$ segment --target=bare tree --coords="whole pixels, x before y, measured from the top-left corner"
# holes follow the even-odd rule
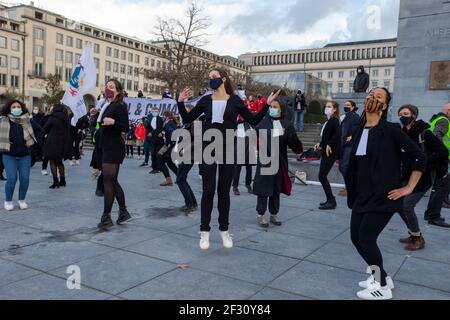
[[[149,71],[149,77],[158,79],[166,83],[172,93],[178,93],[180,89],[186,74],[194,70],[198,69],[193,59],[194,55],[193,48],[201,47],[207,44],[207,30],[210,25],[209,18],[203,14],[202,10],[193,0],[186,9],[184,19],[164,19],[159,16],[157,25],[154,33],[158,40],[164,44],[165,50],[167,50],[167,58],[169,62],[165,70]]]

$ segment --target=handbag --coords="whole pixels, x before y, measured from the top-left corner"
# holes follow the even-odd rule
[[[162,156],[166,155],[165,154],[169,149],[170,148],[166,145],[165,145],[159,150],[158,155]]]

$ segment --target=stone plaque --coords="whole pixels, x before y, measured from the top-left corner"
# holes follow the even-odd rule
[[[450,61],[434,61],[431,63],[430,76],[430,90],[450,90]]]

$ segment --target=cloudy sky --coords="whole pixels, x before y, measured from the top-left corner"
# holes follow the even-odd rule
[[[209,30],[208,45],[204,48],[219,54],[236,56],[248,52],[269,51],[319,47],[331,42],[370,40],[396,37],[399,11],[399,0],[232,0],[197,0],[196,2],[204,9],[204,13],[210,18],[211,26]],[[153,31],[157,17],[183,18],[184,9],[189,1],[185,0],[107,0],[96,1],[88,0],[35,0],[35,5],[61,14],[71,19],[87,22],[119,32],[146,40],[154,39]]]

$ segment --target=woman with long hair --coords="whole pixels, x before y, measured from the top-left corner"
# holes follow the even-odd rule
[[[125,200],[125,194],[118,180],[120,166],[123,162],[125,158],[125,142],[122,134],[128,132],[129,128],[129,120],[127,106],[123,101],[124,97],[124,92],[122,84],[115,79],[111,79],[106,83],[105,94],[108,105],[103,108],[99,117],[100,128],[98,134],[98,144],[101,149],[102,159],[102,171],[104,190],[104,211],[100,222],[98,226],[101,229],[107,229],[113,226],[113,222],[111,218],[112,206],[116,197],[119,205],[119,217],[117,221],[119,225],[131,219],[131,216],[127,210]]]
[[[0,152],[2,157],[7,178],[5,186],[5,202],[4,206],[7,211],[14,211],[13,197],[18,177],[20,182],[18,202],[20,209],[24,210],[28,208],[28,204],[25,201],[29,185],[30,170],[32,161],[31,148],[36,145],[42,134],[42,130],[38,124],[31,118],[25,105],[20,100],[12,100],[7,102],[1,111],[0,124]]]
[[[426,161],[425,156],[417,144],[404,133],[398,125],[385,121],[391,99],[389,91],[384,88],[376,88],[371,91],[365,101],[365,112],[362,123],[354,137],[354,143],[347,173],[348,189],[348,206],[352,210],[351,225],[351,239],[358,252],[368,266],[369,280],[358,283],[364,290],[357,293],[357,297],[368,300],[386,300],[392,298],[393,282],[384,268],[383,258],[377,243],[377,239],[396,212],[403,212],[403,198],[412,194],[426,168]],[[403,151],[411,161],[411,174],[405,187],[402,182],[402,157]]]
[[[72,158],[72,142],[70,132],[70,122],[66,106],[62,104],[55,104],[53,107],[48,119],[44,126],[44,130],[47,137],[44,148],[44,158],[49,160],[51,168],[51,172],[53,177],[53,183],[50,187],[50,189],[54,189],[66,186],[64,160]],[[59,173],[59,180],[58,177],[58,171]]]
[[[188,113],[183,102],[192,96],[190,88],[185,88],[179,97],[178,102],[179,111],[184,123],[192,123],[204,113],[203,130],[215,129],[215,132],[220,132],[223,138],[222,148],[229,147],[234,148],[234,139],[227,139],[226,130],[237,130],[237,119],[240,114],[250,125],[258,125],[268,112],[269,106],[265,105],[259,113],[252,115],[240,98],[236,95],[230,78],[225,70],[216,67],[209,73],[210,86],[214,93],[203,97],[193,109]],[[233,248],[233,242],[229,230],[230,194],[235,167],[235,162],[227,163],[224,158],[225,152],[216,149],[211,161],[203,161],[200,167],[202,175],[203,191],[201,205],[201,234],[200,247],[204,250],[209,249],[210,227],[211,218],[214,202],[214,196],[217,188],[218,194],[219,227],[224,247]],[[279,92],[268,99],[270,103],[278,96]],[[208,146],[204,145],[204,150]]]
[[[319,180],[323,188],[327,198],[326,202],[320,204],[319,210],[331,210],[335,209],[337,205],[335,197],[331,188],[328,176],[336,161],[340,158],[341,146],[341,136],[340,119],[339,104],[334,101],[328,101],[325,108],[325,115],[327,116],[328,120],[323,127],[321,135],[321,143],[315,146],[315,150],[321,148],[322,154],[319,172]]]

